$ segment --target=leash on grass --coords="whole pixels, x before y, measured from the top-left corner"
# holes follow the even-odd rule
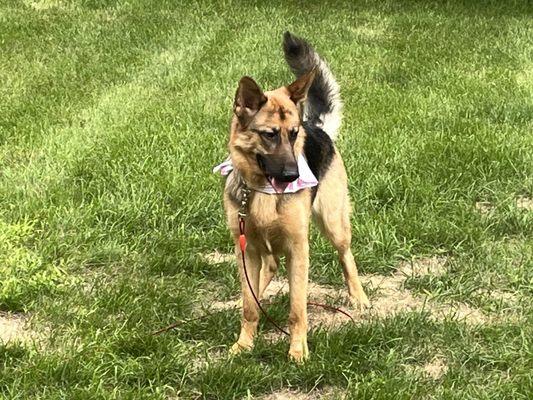
[[[246,185],[242,189],[243,197],[241,201],[241,206],[238,213],[239,233],[240,231],[239,241],[239,245],[241,252],[242,262],[245,278],[249,289],[256,304],[269,323],[275,327],[280,332],[289,337],[290,333],[277,324],[270,316],[262,306],[258,298],[253,289],[248,273],[246,265],[245,254],[247,243],[245,232],[245,218],[248,216],[246,212],[248,207],[249,195],[251,191]],[[213,313],[208,313],[199,317],[183,321],[179,321],[157,331],[152,333],[152,335],[159,335],[175,328],[182,324],[206,318]],[[313,302],[307,302],[307,305],[318,307],[331,311],[343,314],[354,322],[356,322],[350,314],[340,308],[321,303]]]

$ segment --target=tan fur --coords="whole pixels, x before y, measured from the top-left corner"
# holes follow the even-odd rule
[[[307,336],[307,294],[309,259],[309,248],[308,235],[310,218],[313,213],[321,229],[338,251],[351,300],[361,307],[369,304],[358,277],[357,270],[350,247],[351,231],[349,219],[350,207],[347,185],[347,176],[340,156],[337,151],[328,170],[321,179],[314,203],[311,198],[311,189],[305,189],[293,194],[271,195],[253,191],[247,209],[246,227],[247,246],[246,251],[246,266],[255,294],[260,297],[277,270],[279,256],[286,255],[289,278],[290,296],[289,328],[291,333],[289,355],[293,360],[302,361],[308,357]],[[240,106],[236,105],[236,115],[232,120],[229,147],[230,153],[236,172],[228,176],[224,198],[227,221],[235,242],[235,251],[241,279],[243,309],[241,331],[238,339],[232,348],[233,353],[252,348],[260,315],[244,276],[239,245],[238,206],[231,198],[229,187],[234,186],[237,172],[250,187],[266,184],[264,175],[256,161],[256,153],[265,151],[260,137],[249,130],[275,126],[280,128],[280,135],[287,135],[290,129],[300,125],[300,107],[305,95],[298,97],[289,90],[308,90],[309,80],[264,93],[267,101],[254,116],[254,110],[246,110],[246,119],[236,117]],[[305,131],[301,127],[293,147],[296,158],[302,152],[305,138]],[[246,121],[249,125],[243,126],[241,121]]]

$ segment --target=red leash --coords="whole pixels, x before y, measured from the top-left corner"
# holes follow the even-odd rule
[[[245,252],[247,243],[245,233],[245,220],[243,215],[239,215],[239,232],[240,230],[239,242],[241,253],[244,273],[249,288],[256,303],[262,313],[266,318],[274,327],[285,335],[290,336],[288,332],[279,326],[268,314],[261,305],[259,300],[256,295],[251,284],[248,274],[246,266],[245,257]],[[338,312],[348,317],[354,322],[356,322],[351,315],[345,311],[339,308],[325,304],[318,303],[314,302],[307,302],[308,305],[316,306],[333,311]]]

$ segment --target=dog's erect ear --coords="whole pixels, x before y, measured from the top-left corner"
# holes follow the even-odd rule
[[[244,127],[246,127],[255,115],[267,100],[267,99],[258,85],[252,78],[245,76],[239,82],[239,86],[236,93],[234,103],[234,111],[240,123]]]
[[[306,99],[308,91],[315,77],[316,73],[316,68],[314,68],[308,72],[300,77],[295,81],[288,86],[287,87],[292,101],[297,104]]]

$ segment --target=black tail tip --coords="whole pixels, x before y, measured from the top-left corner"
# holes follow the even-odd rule
[[[294,36],[290,31],[285,31],[283,35],[283,37],[284,43],[293,40],[295,38],[295,34]]]
[[[298,55],[302,50],[305,44],[304,40],[294,35],[290,31],[286,31],[283,36],[283,47],[286,54],[291,55]]]

